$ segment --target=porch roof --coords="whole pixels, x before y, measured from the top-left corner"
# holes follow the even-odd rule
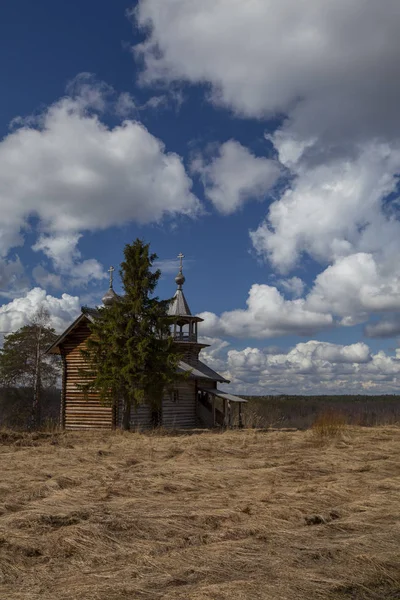
[[[240,397],[222,391],[217,389],[216,389],[197,388],[200,390],[221,398],[224,399],[228,400],[232,402],[243,403],[247,403],[248,401]]]

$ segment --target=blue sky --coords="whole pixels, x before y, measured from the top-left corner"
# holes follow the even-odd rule
[[[0,73],[5,86],[0,101],[0,204],[3,216],[0,232],[0,330],[9,332],[25,324],[42,303],[50,310],[54,326],[61,330],[74,318],[81,304],[98,302],[107,286],[106,272],[110,264],[119,265],[124,245],[139,236],[148,241],[158,255],[163,273],[158,295],[166,298],[174,293],[173,261],[179,252],[185,253],[186,294],[192,311],[205,319],[202,330],[210,345],[203,359],[230,378],[234,389],[243,393],[396,393],[400,366],[397,356],[400,314],[399,224],[397,214],[400,161],[399,127],[396,116],[400,93],[396,72],[399,56],[396,34],[400,19],[397,3],[391,0],[377,13],[374,0],[357,0],[351,11],[346,1],[327,0],[323,8],[317,0],[257,0],[250,6],[231,0],[206,0],[196,7],[190,0],[163,0],[59,2],[42,1],[39,6],[26,1],[4,4],[0,26]]]

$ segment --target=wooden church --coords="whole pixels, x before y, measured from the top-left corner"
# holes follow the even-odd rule
[[[192,315],[182,289],[185,279],[182,270],[182,254],[180,254],[180,268],[176,279],[177,289],[169,308],[169,314],[172,318],[171,334],[181,349],[183,358],[179,365],[179,370],[189,372],[189,376],[184,382],[179,382],[174,390],[166,392],[162,400],[160,410],[155,411],[148,405],[144,404],[136,408],[132,406],[130,426],[131,430],[143,430],[158,426],[169,428],[202,428],[242,426],[242,405],[246,400],[220,390],[216,385],[230,382],[210,368],[199,359],[199,354],[207,345],[198,342],[198,325],[204,320]],[[110,429],[121,426],[122,416],[122,405],[116,398],[113,405],[103,405],[96,393],[84,394],[77,386],[80,382],[79,373],[85,363],[81,353],[90,334],[89,322],[96,318],[96,308],[81,314],[66,330],[46,352],[61,355],[63,369],[60,418],[61,426],[69,430],[92,429]],[[110,273],[110,286],[103,298],[103,304],[107,306],[118,300],[113,288],[112,267]]]

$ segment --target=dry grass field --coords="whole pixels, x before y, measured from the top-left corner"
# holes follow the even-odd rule
[[[146,435],[135,433],[61,433],[32,435],[0,431],[0,598],[6,600],[118,600],[122,599],[249,600],[312,600],[316,599],[389,600],[400,599],[400,429],[395,427],[341,428],[310,431],[237,431],[183,435]]]

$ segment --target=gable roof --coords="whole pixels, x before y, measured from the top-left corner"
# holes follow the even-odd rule
[[[89,316],[82,312],[77,318],[55,341],[50,347],[46,349],[45,354],[59,354],[58,348],[60,345],[66,338],[75,328],[79,324],[85,319],[90,320],[92,319]]]
[[[199,379],[203,379],[222,382],[229,383],[229,381],[220,375],[208,366],[199,360],[196,362],[196,366],[191,365],[183,361],[180,361],[178,369],[182,371],[186,372],[190,371],[190,378]]]

